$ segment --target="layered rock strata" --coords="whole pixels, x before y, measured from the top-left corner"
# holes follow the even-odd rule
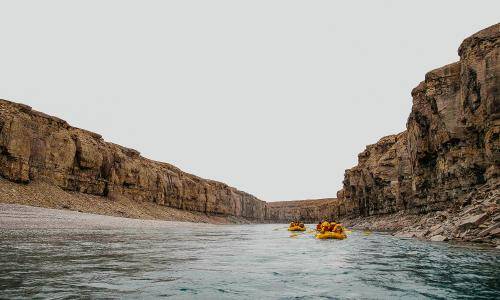
[[[11,181],[27,184],[34,180],[42,180],[66,190],[107,197],[111,199],[122,197],[136,201],[153,202],[158,204],[180,209],[211,214],[235,216],[261,221],[267,218],[267,208],[266,203],[247,193],[238,190],[223,183],[204,179],[184,172],[170,164],[153,161],[141,156],[138,151],[107,142],[98,134],[70,126],[63,120],[33,110],[28,106],[0,99],[0,175]]]
[[[369,146],[358,157],[358,165],[346,171],[342,190],[337,193],[337,199],[328,199],[267,203],[222,183],[204,179],[186,173],[171,165],[143,158],[136,150],[105,142],[100,135],[69,126],[65,121],[33,110],[27,106],[0,99],[0,175],[8,180],[23,183],[41,179],[65,190],[115,199],[123,197],[138,202],[144,201],[189,211],[248,218],[260,222],[286,222],[297,218],[311,223],[325,217],[344,220],[359,227],[399,230],[401,235],[425,237],[436,240],[457,239],[472,241],[498,241],[500,221],[499,204],[500,143],[499,96],[500,68],[499,64],[500,24],[496,24],[475,34],[464,41],[458,51],[461,60],[427,73],[424,80],[412,91],[413,105],[405,132],[388,136]]]
[[[313,223],[325,218],[329,218],[333,214],[337,200],[334,198],[329,198],[325,199],[302,200],[294,201],[268,202],[268,217],[272,222],[285,223],[295,220],[300,220],[309,223]]]
[[[429,72],[424,79],[412,92],[413,104],[406,131],[399,134],[385,137],[375,144],[369,146],[359,156],[358,166],[346,171],[342,190],[338,192],[339,204],[349,209],[336,211],[334,215],[353,218],[392,214],[403,211],[407,213],[420,214],[438,211],[447,211],[452,215],[460,214],[474,204],[470,211],[482,216],[468,229],[470,238],[475,235],[470,230],[485,224],[498,227],[499,214],[498,199],[500,152],[500,100],[499,96],[500,68],[499,64],[500,24],[496,24],[475,34],[464,41],[458,51],[460,61]],[[469,234],[461,234],[467,229],[459,223],[466,220],[461,219],[451,222],[447,238],[466,238]],[[447,216],[439,222],[446,224]]]

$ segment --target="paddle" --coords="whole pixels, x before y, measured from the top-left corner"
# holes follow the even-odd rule
[[[283,229],[288,229],[288,227],[279,227],[272,230],[275,231]]]

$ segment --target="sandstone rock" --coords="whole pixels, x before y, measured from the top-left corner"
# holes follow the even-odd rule
[[[433,236],[429,239],[432,241],[439,242],[447,241],[448,239],[448,238],[442,235],[435,235],[437,236]]]
[[[460,213],[460,215],[469,215],[478,209],[477,208],[476,206],[471,206],[467,208]]]
[[[443,226],[439,226],[437,229],[433,230],[429,233],[429,236],[434,236],[442,234],[444,231],[444,230]]]
[[[490,235],[494,237],[500,237],[500,228],[497,228],[492,230],[489,232],[489,236]]]
[[[476,228],[488,218],[488,214],[487,213],[483,213],[483,214],[476,215],[468,217],[465,219],[460,221],[459,225],[457,226],[461,229],[467,229]]]
[[[267,204],[253,196],[222,183],[204,179],[188,174],[169,164],[157,162],[141,157],[138,151],[103,141],[101,135],[69,126],[64,120],[37,112],[26,106],[0,99],[0,176],[13,181],[28,183],[33,180],[42,179],[66,190],[115,198],[124,197],[137,201],[148,201],[176,208],[212,214],[229,215],[262,221],[266,220],[268,215]]]
[[[404,238],[412,238],[416,237],[416,236],[414,232],[400,232],[402,233],[397,233],[393,236]]]
[[[462,211],[463,217],[486,211],[493,215],[499,208],[482,205],[483,199],[491,199],[497,206],[499,197],[493,195],[499,191],[500,149],[500,121],[498,113],[498,95],[500,44],[500,24],[496,24],[475,34],[463,42],[459,49],[460,61],[450,64],[427,73],[424,80],[412,92],[413,104],[405,132],[380,139],[376,144],[370,145],[358,156],[358,165],[346,171],[342,190],[337,193],[338,205],[349,208],[339,213],[339,217],[376,216],[403,211],[407,214],[425,214],[435,211],[448,210],[451,216],[460,214],[461,207],[468,206],[466,211]],[[464,221],[459,230],[480,225],[484,217]],[[443,215],[442,221],[450,216]]]
[[[491,234],[493,235],[492,232],[497,229],[500,228],[500,223],[495,223],[497,224],[494,224],[481,231],[478,235],[478,236],[483,237],[488,235]]]
[[[427,235],[429,234],[429,230],[424,229],[424,230],[419,231],[414,234],[415,237],[418,238],[423,238]]]
[[[333,198],[328,198],[326,199],[304,200],[296,201],[292,201],[270,202],[267,204],[268,208],[268,218],[276,222],[286,223],[292,220],[302,220],[303,222],[314,223],[324,219],[334,219],[337,207],[337,199]]]
[[[430,231],[433,232],[441,228],[442,226],[441,224],[437,224],[435,225],[430,228]]]

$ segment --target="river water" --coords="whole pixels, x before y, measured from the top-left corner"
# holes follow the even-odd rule
[[[500,299],[500,251],[398,238],[380,233],[353,232],[346,240],[316,240],[311,233],[292,235],[282,225],[212,225],[145,221],[139,222],[114,218],[113,226],[100,225],[90,226],[77,217],[66,218],[53,216],[50,223],[33,223],[40,216],[25,213],[22,217],[3,214],[0,226],[0,298],[147,298],[170,297],[177,299],[386,299],[396,298],[417,299]],[[51,219],[50,213],[43,216]],[[12,219],[18,221],[14,227]]]

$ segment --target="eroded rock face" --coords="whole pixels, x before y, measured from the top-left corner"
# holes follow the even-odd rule
[[[459,48],[460,61],[426,73],[425,80],[412,91],[413,105],[407,124],[407,130],[397,135],[385,137],[375,144],[369,146],[359,156],[358,166],[346,171],[343,189],[338,193],[339,205],[344,205],[350,209],[335,214],[351,217],[379,215],[403,211],[415,213],[425,213],[455,207],[459,209],[475,201],[474,191],[485,185],[494,191],[498,188],[500,164],[500,121],[499,114],[500,106],[499,97],[500,67],[498,63],[500,50],[500,24],[496,24],[466,39]],[[492,210],[489,215],[496,214],[498,207]]]
[[[0,175],[13,181],[26,183],[37,178],[45,178],[63,189],[110,197],[126,197],[139,201],[149,201],[176,208],[209,213],[240,216],[260,220],[287,222],[293,219],[315,222],[324,217],[337,219],[413,213],[418,214],[442,211],[455,216],[458,223],[468,218],[468,214],[453,212],[473,207],[476,214],[486,213],[485,221],[472,231],[462,232],[454,220],[433,234],[470,241],[478,233],[497,236],[497,225],[500,221],[497,196],[499,187],[500,159],[500,107],[499,98],[500,67],[499,63],[500,23],[468,37],[459,48],[460,61],[426,73],[425,80],[412,91],[413,105],[407,124],[407,130],[399,134],[385,137],[359,154],[357,166],[346,171],[342,190],[337,193],[337,200],[300,201],[267,204],[250,195],[218,182],[203,179],[183,172],[174,166],[145,159],[137,151],[106,142],[97,134],[69,126],[65,121],[32,110],[28,106],[0,100]],[[428,222],[431,227],[444,221],[438,218]],[[395,220],[395,228],[405,227]]]
[[[337,199],[333,198],[329,198],[325,199],[304,200],[294,201],[268,202],[268,218],[274,222],[287,223],[294,220],[301,221],[308,223],[314,223],[327,218],[331,218],[336,208]]]
[[[184,172],[169,164],[157,162],[141,157],[138,151],[105,142],[100,135],[70,126],[64,121],[33,110],[27,106],[0,99],[0,176],[21,183],[28,183],[33,180],[42,178],[66,190],[110,197],[127,197],[136,201],[148,201],[176,208],[213,214],[231,215],[258,220],[266,220],[267,210],[266,203],[251,195],[216,181],[206,180]]]
[[[359,154],[358,158],[359,162],[358,166],[346,171],[344,182],[344,189],[338,193],[338,198],[350,208],[345,213],[349,216],[355,216],[359,215],[364,216],[389,213],[404,209],[408,206],[409,196],[409,186],[410,166],[406,149],[408,141],[406,132],[401,134],[388,136],[383,138],[375,144],[367,146],[366,150]],[[339,217],[343,214],[340,210]]]

